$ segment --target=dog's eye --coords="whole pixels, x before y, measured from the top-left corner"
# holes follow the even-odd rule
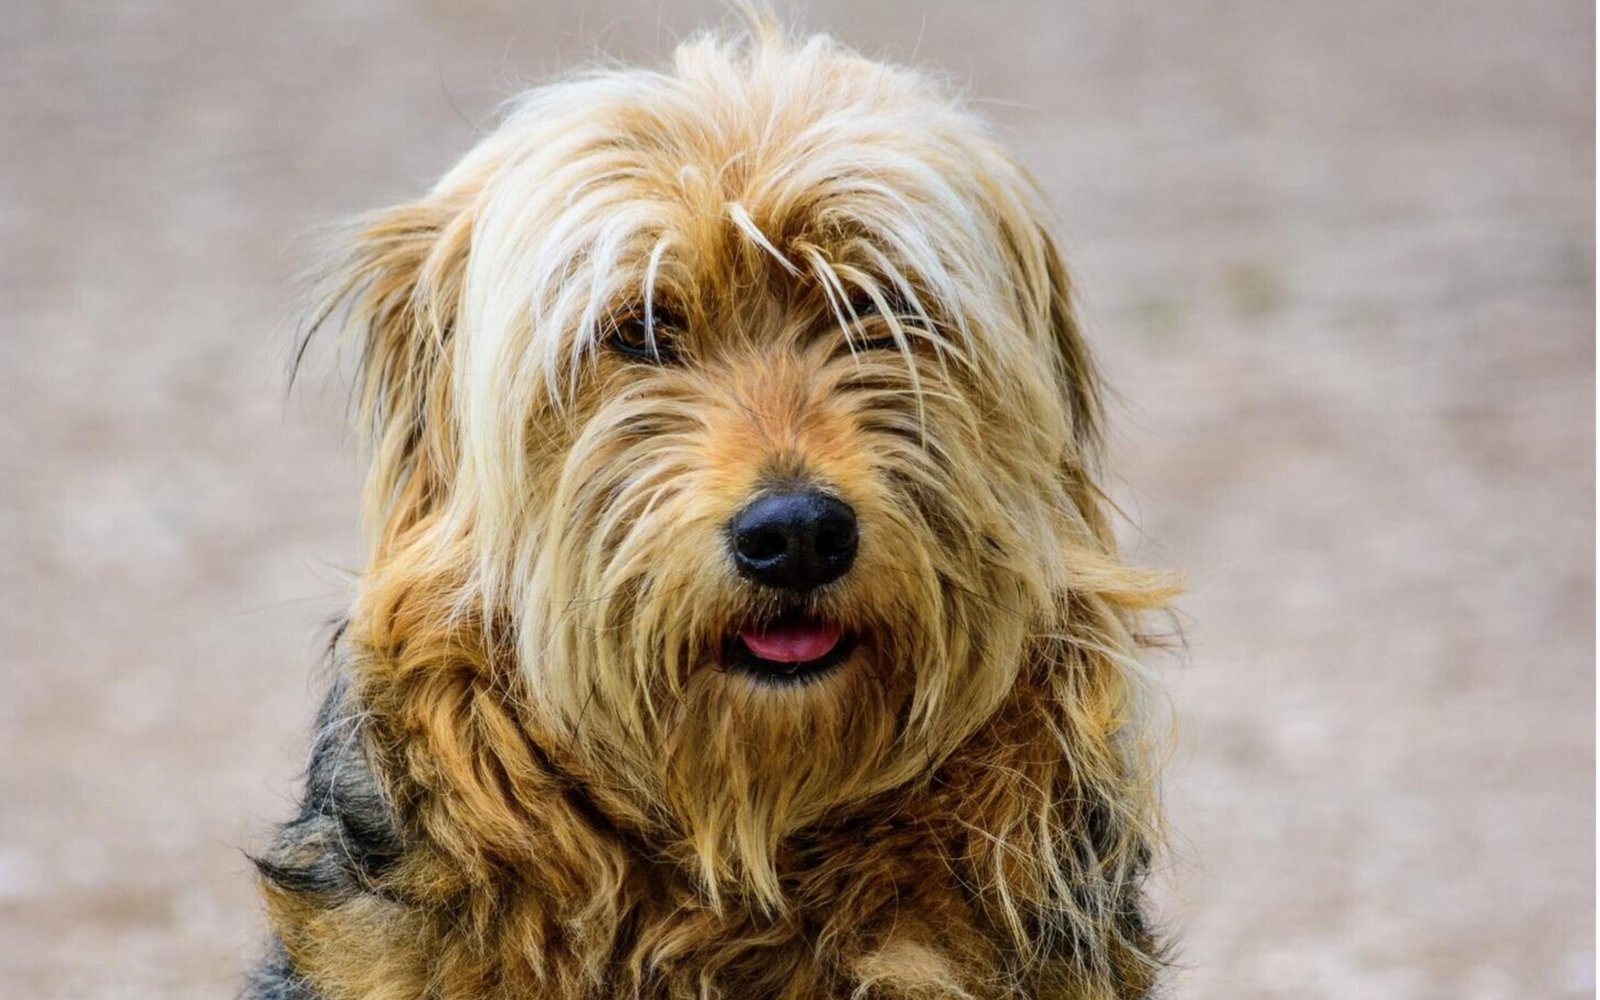
[[[864,322],[882,315],[884,311],[878,303],[881,297],[889,312],[898,316],[908,312],[909,308],[898,293],[889,289],[880,289],[878,298],[868,294],[864,289],[857,289],[850,299],[850,307],[857,319]]]
[[[890,332],[887,323],[878,322],[884,313],[877,300],[863,291],[858,290],[851,300],[851,307],[859,323],[857,335],[852,341],[856,350],[898,350],[900,346]],[[903,321],[913,313],[910,306],[897,291],[885,289],[880,292],[890,313]]]
[[[856,350],[861,351],[884,350],[899,351],[899,344],[892,335],[885,333],[882,337],[854,338],[853,344]]]
[[[655,309],[649,318],[642,309],[618,319],[604,342],[606,347],[626,356],[658,363],[669,363],[679,358],[676,337],[681,328],[681,322],[675,313],[662,309]]]

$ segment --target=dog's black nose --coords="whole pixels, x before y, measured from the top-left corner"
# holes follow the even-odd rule
[[[732,553],[740,572],[747,578],[772,587],[796,591],[806,591],[836,580],[851,568],[858,547],[857,521],[853,509],[841,500],[816,490],[767,494],[751,502],[734,517],[729,526]]]

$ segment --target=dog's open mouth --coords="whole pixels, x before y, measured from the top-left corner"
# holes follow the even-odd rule
[[[728,660],[731,666],[759,680],[777,684],[795,684],[807,682],[829,673],[847,658],[855,642],[837,623],[806,616],[793,616],[762,624],[743,627],[731,641]]]

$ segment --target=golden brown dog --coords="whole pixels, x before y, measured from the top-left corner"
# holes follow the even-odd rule
[[[359,394],[372,452],[365,506],[371,555],[333,652],[337,677],[318,732],[303,810],[259,861],[276,944],[249,987],[254,998],[1135,998],[1151,989],[1161,953],[1141,913],[1141,883],[1159,827],[1136,616],[1167,599],[1168,582],[1120,563],[1094,473],[1100,408],[1096,378],[1032,184],[953,97],[926,76],[859,57],[824,38],[792,39],[758,19],[747,40],[707,36],[680,47],[670,72],[606,71],[531,91],[426,197],[366,219],[334,274],[323,318],[342,310],[364,348]]]

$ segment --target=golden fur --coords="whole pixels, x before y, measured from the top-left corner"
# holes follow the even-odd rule
[[[1168,599],[1170,582],[1120,563],[1095,475],[1100,393],[1034,187],[952,95],[928,77],[758,23],[747,40],[705,35],[680,47],[670,71],[608,70],[531,91],[425,198],[367,218],[332,274],[323,319],[344,310],[364,349],[359,399],[372,450],[365,504],[371,555],[337,650],[348,720],[401,844],[391,862],[362,869],[358,891],[316,891],[271,876],[323,848],[286,835],[264,867],[270,918],[298,982],[329,1000],[443,998],[1141,997],[1153,984],[1160,953],[1140,913],[1140,881],[1157,838],[1158,812],[1136,617]],[[729,568],[722,526],[765,483],[788,476],[827,484],[859,512],[861,546],[853,571],[809,600],[863,639],[843,668],[802,687],[770,688],[718,665],[722,639],[771,601]],[[638,316],[680,359],[652,365],[604,349],[616,325]]]

